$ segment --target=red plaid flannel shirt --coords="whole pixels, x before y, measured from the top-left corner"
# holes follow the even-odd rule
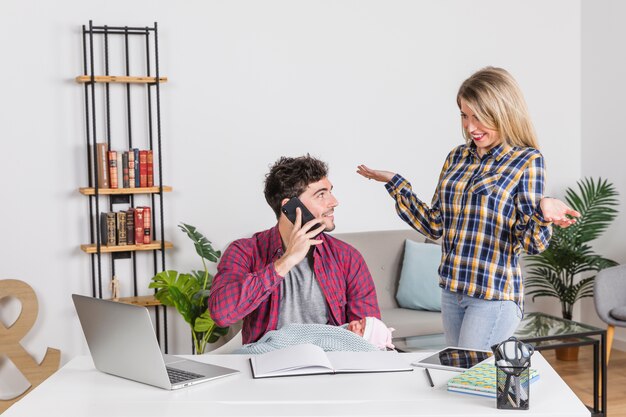
[[[218,266],[218,271],[213,281],[209,301],[209,308],[212,319],[220,326],[230,326],[243,318],[242,340],[244,344],[256,341],[268,331],[277,329],[279,310],[280,287],[283,277],[278,275],[274,267],[274,262],[283,255],[282,242],[277,226],[268,230],[257,233],[250,238],[235,240],[225,251]],[[329,315],[329,324],[340,325],[350,321],[370,316],[380,318],[374,283],[366,264],[360,253],[351,246],[323,232],[319,237],[323,243],[314,247],[314,272],[327,303]]]

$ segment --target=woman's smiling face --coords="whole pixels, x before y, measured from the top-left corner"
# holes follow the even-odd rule
[[[477,148],[478,155],[482,157],[487,152],[494,147],[501,143],[501,139],[499,133],[495,130],[489,129],[484,126],[469,107],[464,99],[461,99],[461,108],[462,126]]]

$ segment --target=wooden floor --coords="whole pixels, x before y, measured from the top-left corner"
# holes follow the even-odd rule
[[[542,354],[582,401],[586,405],[593,405],[593,350],[592,346],[585,346],[580,348],[580,355],[578,361],[565,361],[557,360],[553,350],[546,350],[541,352]],[[626,416],[626,352],[620,351],[614,349],[611,353],[607,374],[608,377],[607,416],[614,417]]]

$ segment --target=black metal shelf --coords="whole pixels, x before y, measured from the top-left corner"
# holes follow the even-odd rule
[[[165,250],[172,247],[171,242],[166,242],[164,232],[163,192],[171,191],[171,187],[163,186],[160,85],[168,80],[159,73],[158,29],[156,21],[153,26],[139,27],[117,26],[95,26],[91,20],[88,26],[82,25],[83,49],[83,74],[76,77],[76,82],[84,85],[85,105],[86,149],[88,172],[88,187],[81,188],[81,193],[89,197],[90,244],[80,246],[91,256],[92,295],[103,299],[102,260],[103,254],[108,254],[111,264],[111,276],[115,276],[115,262],[120,259],[131,258],[132,270],[133,298],[142,297],[137,287],[137,268],[136,253],[151,251],[153,256],[153,275],[165,270]],[[147,103],[146,121],[147,133],[141,139],[142,147],[153,151],[155,156],[154,164],[155,170],[154,187],[123,190],[99,189],[97,177],[96,134],[104,129],[108,150],[112,149],[112,141],[119,147],[133,148],[133,141],[137,139],[133,135],[133,109]],[[133,207],[136,194],[146,194],[150,200],[153,243],[143,248],[125,251],[112,250],[102,243],[99,216],[102,211],[113,211],[113,204],[128,204]],[[154,306],[155,312],[157,337],[164,351],[168,352],[167,333],[167,312],[164,306]],[[125,120],[112,120],[110,108],[113,95],[125,101]],[[110,57],[124,56],[125,74],[110,74]],[[139,50],[131,56],[145,67],[145,73],[139,76],[130,74],[131,52],[133,48]],[[111,125],[114,121],[126,126],[124,137],[112,137]],[[146,99],[138,103],[134,103],[131,89],[145,89]],[[140,48],[130,46],[129,35],[144,37],[145,42]],[[122,41],[111,47],[110,38],[114,37],[118,40],[121,35]],[[112,90],[110,84],[121,84]],[[110,49],[116,49],[113,56]]]

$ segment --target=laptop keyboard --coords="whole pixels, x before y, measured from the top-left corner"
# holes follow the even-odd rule
[[[170,381],[173,384],[185,381],[204,377],[202,375],[191,372],[185,371],[178,369],[166,367]]]

